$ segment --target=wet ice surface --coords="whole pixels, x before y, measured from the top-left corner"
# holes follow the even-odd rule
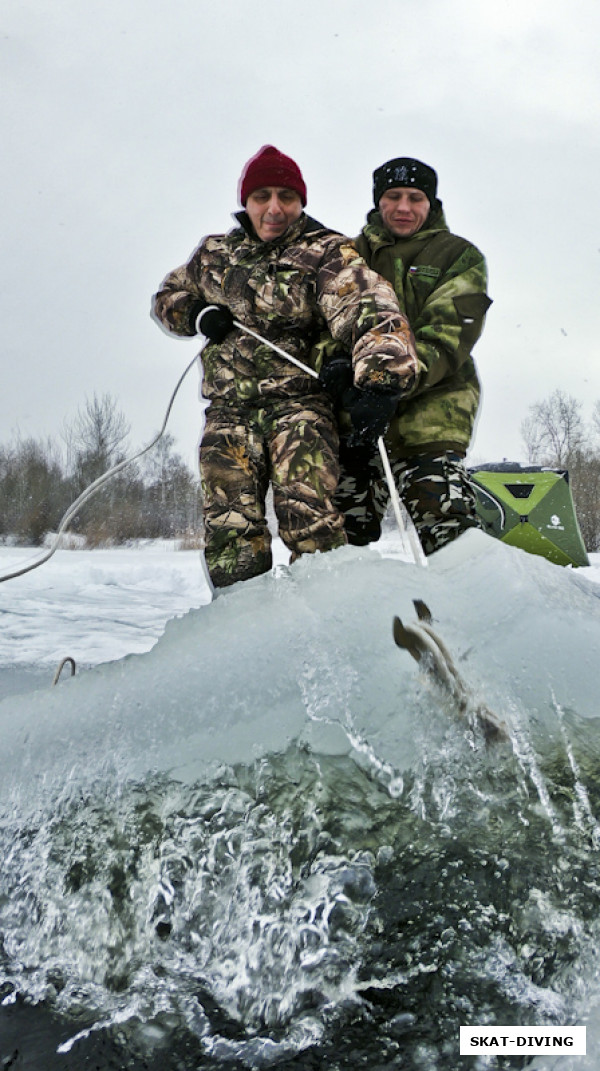
[[[0,916],[0,1057],[20,1045],[25,1066],[79,1068],[89,1056],[99,1068],[353,1068],[363,1065],[456,1071],[459,1024],[588,1022],[588,1054],[596,1043],[597,959],[600,946],[598,670],[600,569],[561,570],[473,533],[418,570],[389,536],[374,550],[351,549],[307,559],[224,593],[210,606],[196,555],[153,546],[137,551],[67,552],[35,573],[0,587],[0,657],[5,681],[31,683],[68,653],[79,661],[77,678],[0,701],[1,899]],[[513,746],[491,753],[390,638],[394,613],[409,621],[415,596],[426,600],[466,679],[511,726]],[[563,1055],[539,1066],[587,1071],[598,1066],[593,1056],[570,1063]],[[38,1048],[24,1049],[38,1029]]]

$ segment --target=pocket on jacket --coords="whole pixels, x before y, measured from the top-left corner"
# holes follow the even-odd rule
[[[482,319],[493,302],[485,293],[468,293],[457,296],[453,300],[455,308],[461,320],[469,322],[476,320]]]
[[[310,299],[310,288],[307,281],[306,273],[294,267],[274,266],[270,265],[268,271],[250,277],[248,281],[249,289],[254,292],[254,296],[256,313],[260,316],[290,319],[297,323],[309,322],[313,316],[312,303]]]
[[[493,302],[485,293],[467,293],[453,298],[453,303],[461,324],[461,343],[469,352],[480,336],[483,328],[485,314]]]

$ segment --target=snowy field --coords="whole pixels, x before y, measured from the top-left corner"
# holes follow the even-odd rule
[[[152,648],[169,620],[210,602],[210,597],[197,550],[179,550],[177,541],[141,541],[132,547],[90,550],[72,549],[59,550],[45,563],[25,575],[0,583],[0,697],[52,681],[56,669],[64,657],[72,657],[79,668],[113,661],[131,653],[143,653]],[[35,561],[46,553],[44,549],[2,546],[0,550],[0,578]],[[289,556],[280,540],[276,539],[273,546],[275,564],[286,563]]]
[[[175,543],[147,542],[134,547],[94,550],[60,550],[47,562],[28,574],[5,582],[0,588],[0,604],[3,625],[0,637],[0,665],[22,664],[52,666],[68,654],[85,666],[113,660],[125,654],[149,650],[163,630],[167,620],[210,601],[210,595],[201,570],[197,551],[177,551]],[[0,553],[0,575],[19,568],[37,557],[33,549],[1,548]]]

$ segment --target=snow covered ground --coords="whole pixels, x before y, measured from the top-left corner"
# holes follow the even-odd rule
[[[0,665],[35,665],[52,666],[68,654],[80,664],[92,665],[118,658],[127,653],[148,651],[162,632],[167,620],[210,601],[210,595],[201,570],[197,551],[177,551],[175,543],[149,542],[125,549],[87,550],[60,550],[47,562],[28,574],[5,582],[0,588],[0,612],[2,616],[0,639]],[[0,552],[0,574],[19,568],[37,556],[32,549],[2,548]]]
[[[0,698],[50,683],[59,664],[66,657],[72,657],[79,668],[116,660],[128,654],[148,652],[163,632],[167,621],[211,601],[197,550],[180,550],[178,541],[139,541],[133,546],[94,550],[70,549],[59,550],[47,562],[25,575],[0,583]],[[43,549],[0,546],[0,578],[37,560],[47,552]],[[273,550],[275,564],[287,563],[289,556],[280,540],[275,539]]]

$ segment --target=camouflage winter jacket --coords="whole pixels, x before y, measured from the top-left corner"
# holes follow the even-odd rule
[[[364,264],[351,240],[329,230],[303,213],[278,240],[264,242],[257,238],[245,211],[236,215],[240,225],[227,234],[206,237],[186,264],[167,275],[153,301],[153,314],[166,329],[182,336],[194,336],[197,313],[207,304],[227,305],[235,319],[308,365],[315,367],[320,350],[312,345],[327,330],[352,353],[356,385],[409,392],[415,385],[418,366],[413,337],[405,317],[400,313],[392,287]],[[202,350],[204,396],[216,403],[247,404],[323,392],[320,383],[258,341],[236,328],[219,344],[209,344]]]
[[[396,238],[384,227],[379,211],[369,212],[367,223],[356,242],[357,248],[371,267],[393,284],[401,309],[407,316],[415,336],[419,360],[424,369],[410,398],[400,403],[386,439],[390,451],[394,457],[406,457],[422,452],[453,450],[464,456],[469,446],[479,402],[480,386],[471,351],[482,331],[486,312],[491,303],[486,293],[487,278],[486,263],[478,248],[448,230],[440,201],[422,230],[407,238]]]

